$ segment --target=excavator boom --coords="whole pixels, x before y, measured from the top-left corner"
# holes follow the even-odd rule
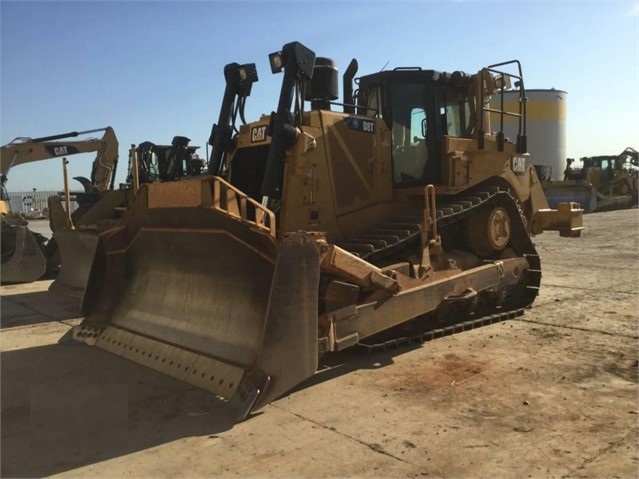
[[[96,191],[104,191],[113,187],[118,158],[118,142],[113,129],[111,126],[103,128],[62,134],[32,139],[28,138],[18,138],[12,142],[0,148],[0,172],[7,177],[10,168],[28,163],[58,157],[63,157],[83,153],[98,152],[93,164],[91,175],[91,183]],[[105,132],[102,137],[75,141],[55,141],[67,138],[72,138],[101,131]]]

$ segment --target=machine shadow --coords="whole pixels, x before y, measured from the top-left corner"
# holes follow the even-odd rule
[[[57,344],[5,352],[0,355],[1,369],[1,477],[45,477],[147,449],[187,437],[208,436],[215,441],[215,434],[231,429],[234,423],[225,403],[211,394],[129,361],[95,348]]]
[[[319,361],[318,370],[314,375],[290,390],[281,397],[285,397],[293,393],[359,370],[368,369],[376,369],[385,367],[394,364],[393,358],[422,347],[423,343],[414,342],[377,350],[369,350],[359,347],[352,348],[339,352],[330,353]]]
[[[19,294],[1,295],[2,310],[0,325],[0,329],[38,324],[50,322],[81,318],[80,307],[80,299],[51,292],[47,290],[43,290]]]
[[[236,424],[225,403],[214,395],[122,358],[99,349],[66,343],[61,343],[0,353],[1,371],[1,477],[42,477],[73,470],[189,437],[209,437],[213,442],[219,433],[232,429]],[[360,347],[328,355],[321,360],[316,374],[286,393],[282,397],[361,369],[374,369],[393,364],[393,358],[418,348],[421,344],[408,344],[396,348],[370,352]],[[264,411],[257,411],[248,418],[259,416]]]

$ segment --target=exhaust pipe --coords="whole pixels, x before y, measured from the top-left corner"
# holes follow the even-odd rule
[[[358,69],[358,62],[354,57],[349,64],[343,76],[344,106],[344,113],[355,114],[355,102],[353,96],[353,80]]]

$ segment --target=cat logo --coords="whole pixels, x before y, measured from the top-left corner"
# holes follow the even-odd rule
[[[511,159],[511,167],[513,171],[516,175],[524,175],[526,170],[526,158],[521,156],[513,156]]]
[[[45,145],[45,148],[49,155],[54,156],[73,155],[81,152],[78,149],[78,148],[72,145]]]
[[[67,150],[67,146],[56,146],[58,147],[54,147],[54,152],[56,156],[59,156],[68,154]]]
[[[266,130],[267,126],[265,125],[261,125],[263,126],[257,126],[252,128],[251,131],[251,141],[252,143],[265,141],[266,139]]]

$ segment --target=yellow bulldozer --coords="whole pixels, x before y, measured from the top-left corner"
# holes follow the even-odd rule
[[[167,181],[175,181],[185,176],[199,174],[201,161],[195,152],[198,147],[189,145],[190,139],[182,136],[176,136],[170,145],[156,145],[150,142],[144,142],[137,146],[133,145],[129,151],[129,167],[126,182],[115,189],[97,190],[84,181],[85,191],[70,194],[80,205],[70,218],[66,213],[70,208],[64,208],[59,197],[49,197],[50,221],[53,235],[61,254],[61,263],[59,273],[49,290],[81,299],[85,290],[100,234],[120,222],[120,215],[134,195],[140,182]]]
[[[276,111],[253,122],[244,123],[244,105],[258,76],[254,64],[229,64],[225,68],[226,87],[218,120],[209,139],[212,149],[207,175],[177,181],[142,185],[115,227],[101,233],[82,307],[86,319],[67,336],[114,353],[224,397],[239,421],[313,375],[323,355],[357,345],[371,348],[450,333],[514,317],[532,304],[540,286],[541,266],[530,236],[550,230],[568,238],[581,235],[583,211],[573,202],[550,210],[533,167],[527,163],[524,80],[518,60],[485,67],[475,74],[447,73],[411,67],[379,72],[355,78],[358,63],[353,59],[344,73],[344,100],[338,104],[338,71],[334,62],[315,53],[297,41],[268,56],[273,73],[284,72]],[[509,88],[516,88],[522,100],[518,111],[490,110],[488,101]],[[516,115],[521,127],[515,143],[507,142],[501,125],[490,125],[489,116]],[[243,124],[235,125],[239,111]]]
[[[75,251],[76,242],[72,240],[71,245],[66,239],[66,230],[71,229],[70,222],[71,218],[76,225],[94,224],[96,220],[96,205],[113,186],[118,157],[118,142],[112,127],[106,127],[84,131],[77,131],[37,138],[17,138],[0,149],[0,171],[2,175],[2,264],[1,276],[2,283],[18,283],[34,281],[43,276],[46,271],[60,266],[60,251],[64,249]],[[50,224],[53,234],[53,240],[49,241],[45,238],[30,231],[26,220],[16,213],[11,212],[5,185],[11,168],[27,163],[55,158],[65,158],[71,155],[96,152],[96,157],[93,161],[90,178],[75,177],[83,186],[85,192],[75,194],[80,207],[69,217],[61,206],[62,198],[52,197],[48,199],[48,205]],[[68,139],[91,134],[103,131],[102,138],[93,138],[72,140]],[[68,257],[66,270],[74,270],[73,261],[75,253],[65,255],[63,250],[63,255]],[[110,196],[109,203],[122,204],[121,194],[116,194],[117,198]]]
[[[544,175],[544,166],[538,166],[538,175],[541,168],[542,187],[551,207],[563,202],[571,201],[580,203],[585,213],[633,207],[638,206],[639,186],[639,153],[633,148],[627,147],[619,155],[604,155],[580,158],[580,166],[573,166],[574,159],[568,159],[563,181],[552,181],[549,174]]]

